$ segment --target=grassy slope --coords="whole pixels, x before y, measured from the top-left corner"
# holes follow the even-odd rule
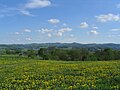
[[[85,89],[100,90],[106,89],[113,90],[119,90],[120,88],[120,61],[98,61],[80,62],[76,61],[72,62],[58,61],[48,61],[30,60],[22,58],[14,58],[16,57],[10,58],[6,57],[1,57],[0,60],[0,89],[5,90],[9,89],[14,90],[12,89],[19,90],[27,89],[34,90],[43,89],[53,89],[62,90],[66,89],[67,90],[75,89],[81,90]]]

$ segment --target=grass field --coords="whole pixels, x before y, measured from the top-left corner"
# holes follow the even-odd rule
[[[120,61],[91,61],[83,62],[75,61],[77,62],[67,61],[68,62],[62,61],[55,61],[49,60],[51,61],[35,60],[31,60],[22,58],[10,57],[0,57],[0,90],[120,90]]]

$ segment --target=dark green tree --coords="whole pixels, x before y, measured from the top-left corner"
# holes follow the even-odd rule
[[[27,50],[27,52],[26,53],[29,58],[35,58],[36,56],[36,51],[34,50]]]

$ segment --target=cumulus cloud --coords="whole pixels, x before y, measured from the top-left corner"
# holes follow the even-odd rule
[[[53,29],[41,28],[43,29],[38,30],[38,32],[45,33],[49,33],[53,31]]]
[[[66,27],[68,28],[63,28],[59,29],[59,32],[63,32],[61,33],[66,32],[72,31],[72,28]]]
[[[94,16],[96,17],[98,21],[102,22],[115,21],[119,21],[120,19],[120,15],[119,14],[117,15],[110,13],[108,14],[103,14],[98,16]]]
[[[90,26],[86,23],[86,22],[82,22],[80,25],[80,28],[86,28]]]
[[[41,8],[46,7],[51,5],[51,2],[48,0],[29,0],[29,2],[25,4],[25,8],[28,9]]]
[[[72,28],[66,27],[68,28],[63,28],[59,29],[57,33],[56,32],[56,36],[63,36],[63,33],[72,31]]]
[[[61,21],[58,19],[51,19],[47,21],[51,24],[57,24]]]
[[[32,31],[29,29],[25,29],[24,32],[26,32],[30,33]]]
[[[92,35],[97,35],[99,33],[95,30],[92,30],[88,33]]]
[[[98,30],[100,28],[93,26],[91,31],[88,33],[91,35],[96,35],[100,33],[96,30]]]
[[[57,36],[59,37],[63,36],[63,33],[61,32],[57,32],[56,35]]]
[[[96,27],[93,27],[92,26],[93,30],[96,30],[100,28]]]
[[[48,37],[52,37],[52,34],[48,33]]]
[[[51,29],[43,28],[37,31],[39,32],[47,35],[48,37],[52,37],[52,34],[56,36],[60,36],[58,37],[63,36],[63,33],[72,31],[72,28],[66,27],[67,28],[62,28],[57,30]]]

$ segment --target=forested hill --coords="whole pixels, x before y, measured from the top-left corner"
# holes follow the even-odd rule
[[[9,49],[7,48],[12,49],[36,49],[48,47],[54,46],[58,48],[69,48],[67,49],[72,48],[86,48],[92,50],[100,49],[109,48],[116,50],[120,50],[120,44],[115,44],[111,43],[105,44],[87,44],[73,43],[42,43],[40,44],[34,43],[32,44],[8,44],[10,45],[6,44],[2,44],[0,45],[0,49]]]

